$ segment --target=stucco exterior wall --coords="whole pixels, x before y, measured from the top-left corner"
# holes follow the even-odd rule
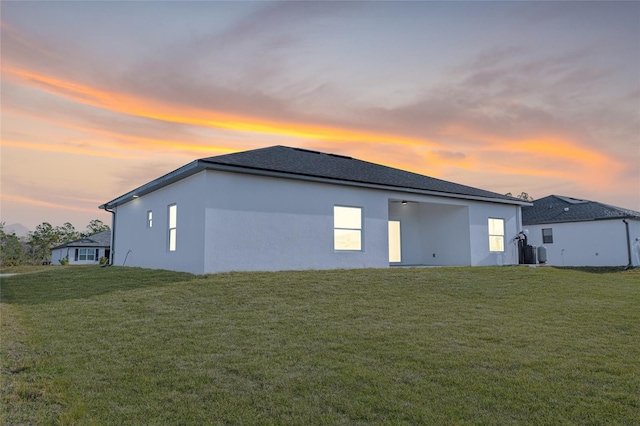
[[[488,266],[518,264],[517,248],[514,239],[517,234],[520,230],[518,213],[520,208],[519,206],[508,205],[493,203],[474,202],[470,202],[469,211],[471,258],[471,264],[474,266]],[[504,219],[505,236],[504,241],[504,252],[491,252],[489,248],[488,229],[488,218],[493,218]]]
[[[517,263],[511,242],[519,230],[517,226],[518,206],[455,199],[316,182],[207,170],[119,206],[116,211],[114,264],[185,271],[199,274],[232,271],[257,271],[357,268],[383,268],[389,266],[388,237],[388,220],[401,220],[402,265],[493,265]],[[334,251],[334,210],[335,205],[362,208],[362,251]],[[488,217],[504,218],[505,222],[505,253],[490,253],[488,238]],[[168,206],[174,203],[178,206],[177,231],[177,250],[172,252],[168,250]],[[153,228],[147,228],[147,213],[150,209],[153,213]],[[401,200],[409,200],[408,205],[402,205]]]
[[[388,267],[387,224],[387,200],[374,190],[327,184],[213,171],[207,171],[207,198],[205,240],[205,272],[214,272],[245,270],[290,270],[313,269],[366,268]],[[333,237],[334,222],[333,211],[334,205],[362,208],[363,223],[362,228],[363,251],[335,251]]]
[[[536,246],[544,245],[547,250],[547,264],[557,266],[623,266],[628,264],[628,256],[626,230],[622,219],[607,220],[524,226],[529,230],[529,243]],[[629,220],[629,227],[632,251],[632,262],[634,266],[640,266],[640,221],[634,220]],[[551,228],[553,235],[553,243],[543,244],[542,235],[542,228]]]
[[[135,199],[116,208],[115,238],[113,244],[114,265],[134,266],[157,269],[167,269],[201,274],[204,270],[204,202],[207,191],[205,173],[199,173],[151,193]],[[169,252],[168,241],[168,209],[171,204],[177,204],[177,249]],[[153,225],[150,229],[147,224],[147,211],[153,212]]]

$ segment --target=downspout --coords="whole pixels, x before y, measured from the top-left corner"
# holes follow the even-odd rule
[[[112,266],[114,262],[115,256],[115,237],[116,219],[116,215],[114,210],[110,210],[105,206],[104,210],[112,214],[111,238],[111,245],[110,258],[108,263],[103,266]]]
[[[627,219],[623,219],[624,224],[625,222],[626,234],[627,245],[628,259],[628,263],[625,267],[624,269],[627,270],[633,267],[632,258],[632,254],[630,237],[629,226]]]

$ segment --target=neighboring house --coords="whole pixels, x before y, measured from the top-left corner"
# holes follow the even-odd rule
[[[556,195],[551,195],[535,201],[533,205],[522,209],[523,227],[529,230],[528,243],[537,246],[543,245],[547,250],[547,264],[559,266],[640,266],[640,212],[608,205],[597,202]]]
[[[102,257],[110,258],[111,234],[111,230],[107,230],[63,244],[59,246],[52,248],[51,257],[53,265],[59,265],[64,258],[68,257],[69,264],[98,264]]]
[[[99,207],[113,213],[114,236],[112,264],[184,271],[201,274],[227,271],[362,268],[381,268],[393,265],[497,265],[518,263],[514,238],[521,227],[521,206],[530,204],[522,200],[343,156],[281,146],[276,146],[197,160],[106,203]]]

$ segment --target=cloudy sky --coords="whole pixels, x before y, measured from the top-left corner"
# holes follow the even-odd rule
[[[19,222],[32,229],[45,220],[57,226],[68,220],[81,230],[92,218],[111,220],[97,206],[197,158],[274,145],[288,145],[342,154],[501,193],[525,191],[537,199],[552,194],[573,196],[640,210],[640,2],[568,2],[20,2],[1,2],[1,220],[9,224]]]

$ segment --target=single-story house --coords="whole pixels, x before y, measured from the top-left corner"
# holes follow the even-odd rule
[[[546,247],[547,264],[558,266],[640,266],[640,212],[592,201],[557,195],[551,195],[534,201],[532,206],[522,207],[523,227],[529,230],[528,240],[531,245]]]
[[[492,265],[517,264],[518,260],[514,238],[521,229],[521,207],[529,202],[495,193],[339,155],[282,146],[264,148],[197,160],[99,206],[113,214],[112,264],[184,271],[200,274],[230,271],[256,271],[357,268],[380,268],[398,265]]]
[[[111,237],[111,230],[107,230],[95,234],[72,241],[52,248],[51,253],[52,264],[59,265],[63,259],[68,258],[70,264],[82,265],[93,264],[98,264],[103,257],[110,259]]]

